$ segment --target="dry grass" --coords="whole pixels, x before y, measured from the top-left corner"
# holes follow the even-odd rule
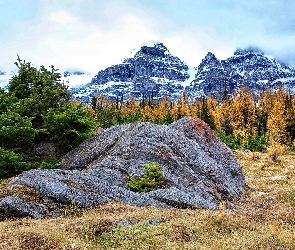
[[[106,204],[90,210],[80,210],[75,207],[69,207],[64,216],[53,219],[37,220],[28,218],[17,220],[8,220],[0,222],[0,249],[219,249],[295,249],[295,169],[288,166],[295,165],[295,154],[291,153],[281,156],[277,162],[272,162],[266,154],[236,152],[246,178],[249,189],[246,196],[235,202],[235,209],[226,209],[224,204],[216,211],[201,209],[194,210],[172,209],[161,209],[154,207],[137,207],[115,202]],[[161,221],[155,224],[148,222],[152,219]],[[123,225],[123,221],[128,222]]]

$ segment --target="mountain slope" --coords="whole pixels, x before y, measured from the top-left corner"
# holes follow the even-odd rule
[[[138,50],[134,50],[131,54],[132,57],[123,59],[121,64],[111,66],[106,69],[101,71],[92,79],[91,83],[81,88],[73,89],[73,97],[80,99],[84,102],[90,102],[92,97],[98,94],[107,96],[114,99],[114,98],[124,96],[125,99],[131,96],[141,99],[152,95],[156,99],[160,98],[165,94],[167,94],[174,99],[181,94],[185,86],[188,86],[194,79],[195,73],[195,69],[189,66],[177,57],[172,55],[166,47],[162,43],[156,42],[152,42],[141,46]]]
[[[212,96],[216,98],[222,98],[225,92],[229,95],[236,89],[243,85],[250,89],[253,93],[257,93],[267,87],[273,91],[278,86],[282,86],[290,93],[295,94],[295,69],[261,53],[263,52],[253,49],[239,49],[235,51],[233,56],[225,60],[219,60],[213,53],[209,52],[205,57],[197,68],[190,67],[177,57],[172,55],[169,51],[162,43],[157,42],[153,42],[142,45],[139,49],[134,50],[129,57],[123,59],[121,64],[111,66],[101,71],[94,77],[90,83],[81,87],[72,89],[73,97],[81,100],[86,103],[90,103],[93,96],[98,95],[103,95],[112,99],[123,96],[126,101],[131,95],[139,99],[146,98],[151,95],[156,100],[162,98],[165,93],[173,100],[177,100],[177,98],[185,90],[191,99],[204,96]]]
[[[218,60],[213,54],[209,52],[198,67],[196,78],[193,82],[192,86],[186,91],[193,97],[198,93],[203,93],[204,96],[213,95],[214,97],[221,98],[225,90],[228,94],[232,94],[234,90],[243,85],[250,89],[254,93],[258,93],[258,91],[263,90],[267,87],[273,91],[278,86],[283,86],[288,91],[295,94],[295,69],[291,67],[279,62],[273,58],[265,55],[259,51],[251,49],[247,49],[243,50],[239,49],[235,51],[233,56],[225,60]]]

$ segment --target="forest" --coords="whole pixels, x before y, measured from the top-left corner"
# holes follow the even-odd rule
[[[157,101],[151,96],[138,100],[132,97],[125,101],[123,96],[110,100],[103,96],[94,96],[91,105],[86,105],[76,100],[72,100],[69,89],[59,81],[61,76],[53,65],[47,70],[43,65],[39,68],[33,67],[30,63],[23,61],[18,57],[16,64],[18,72],[10,81],[7,90],[0,89],[0,179],[4,179],[29,169],[36,168],[50,168],[57,167],[59,158],[76,147],[86,139],[90,138],[101,130],[116,125],[130,123],[138,121],[162,124],[169,124],[185,116],[195,116],[205,121],[231,149],[240,149],[254,151],[268,151],[273,152],[274,161],[277,156],[288,148],[293,149],[295,136],[295,119],[294,115],[295,99],[280,86],[274,93],[267,89],[255,95],[250,90],[243,86],[236,90],[232,96],[228,96],[225,90],[222,100],[217,100],[211,97],[201,98],[190,100],[184,91],[177,101],[172,101],[166,94],[162,99]],[[53,156],[41,157],[35,151],[43,142],[51,142],[58,146],[59,152]]]
[[[253,151],[265,151],[270,148],[284,149],[293,147],[293,142],[295,138],[295,121],[294,114],[295,102],[294,98],[281,87],[278,87],[276,91],[272,92],[266,88],[265,90],[255,95],[246,87],[242,86],[233,93],[232,97],[225,94],[221,101],[210,97],[200,98],[193,100],[189,100],[185,92],[180,96],[176,102],[171,101],[168,96],[164,96],[160,101],[154,101],[152,96],[143,99],[139,103],[134,97],[124,102],[122,97],[112,101],[102,96],[97,96],[92,99],[92,104],[87,107],[98,122],[98,126],[105,128],[115,125],[137,121],[150,122],[160,124],[169,124],[185,116],[195,116],[205,121],[230,148],[235,149],[247,149]]]

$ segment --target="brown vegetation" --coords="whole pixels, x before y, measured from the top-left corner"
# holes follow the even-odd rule
[[[59,218],[39,220],[31,219],[8,220],[0,222],[0,249],[295,249],[295,166],[295,155],[292,151],[284,154],[275,162],[270,159],[267,153],[258,153],[237,151],[236,154],[239,160],[246,178],[246,182],[249,187],[246,196],[232,202],[236,205],[226,204],[221,204],[220,209],[216,211],[201,209],[194,210],[186,209],[162,209],[154,207],[136,207],[120,203],[109,203],[90,210],[81,210],[76,207],[68,207],[63,216]]]

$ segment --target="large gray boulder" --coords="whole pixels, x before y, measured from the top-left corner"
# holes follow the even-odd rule
[[[81,207],[90,207],[114,200],[120,201],[140,206],[154,205],[161,207],[169,207],[192,208],[200,207],[212,209],[216,209],[220,200],[229,200],[244,193],[245,181],[239,164],[235,156],[232,152],[203,121],[197,118],[185,117],[168,126],[140,122],[112,127],[103,131],[92,139],[86,141],[63,157],[60,162],[60,169],[38,169],[25,172],[15,177],[8,183],[7,188],[12,189],[16,186],[25,186],[34,190],[53,203],[74,204]],[[144,164],[157,161],[162,167],[162,171],[165,176],[164,184],[147,193],[132,192],[127,185],[127,176],[138,177],[145,175]],[[13,210],[10,206],[2,206],[0,201],[0,209],[6,213]],[[40,214],[50,215],[50,204],[45,212]],[[35,208],[41,205],[44,211],[45,204],[34,204]],[[30,213],[31,217],[41,217]],[[15,200],[12,204],[18,204]]]

